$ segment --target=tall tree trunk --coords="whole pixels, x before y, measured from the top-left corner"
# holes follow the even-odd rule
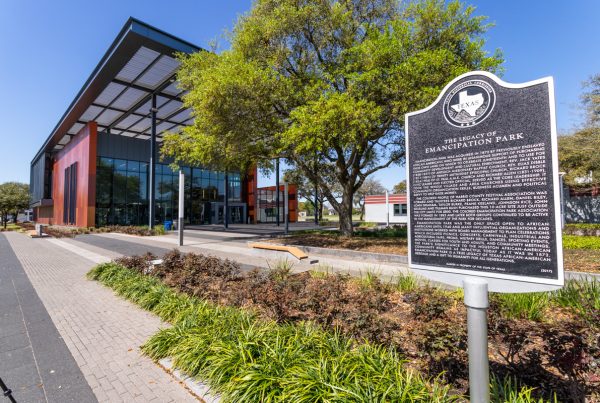
[[[352,236],[353,232],[352,221],[353,193],[352,195],[351,192],[344,192],[339,208],[339,219],[340,233],[344,236]]]

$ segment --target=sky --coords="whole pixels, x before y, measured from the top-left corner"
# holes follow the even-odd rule
[[[122,0],[104,0],[100,2],[49,0],[24,1],[20,0],[0,0],[0,182],[15,181],[28,182],[30,161],[38,150],[120,30],[128,17],[132,16],[197,45],[208,48],[210,43],[233,25],[237,17],[251,8],[251,0],[194,1]],[[558,134],[570,133],[582,124],[579,98],[582,90],[581,83],[593,74],[600,73],[600,36],[597,31],[600,20],[600,2],[596,0],[580,0],[569,2],[506,0],[473,0],[467,3],[476,6],[475,15],[486,15],[494,25],[486,35],[486,50],[500,49],[505,57],[503,80],[515,83],[528,81],[547,76],[554,76],[557,113]],[[393,167],[374,175],[389,189],[404,178],[404,167]],[[259,179],[260,187],[274,184],[274,176]]]

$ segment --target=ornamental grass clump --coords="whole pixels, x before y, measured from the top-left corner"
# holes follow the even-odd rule
[[[336,332],[327,331],[313,323],[279,324],[273,321],[259,319],[251,312],[232,307],[225,307],[169,290],[161,290],[157,278],[139,274],[114,263],[98,265],[87,276],[111,287],[124,297],[135,302],[153,301],[158,293],[162,294],[160,301],[152,305],[151,311],[172,323],[173,327],[161,330],[145,343],[142,350],[155,360],[171,356],[175,366],[190,375],[200,377],[227,401],[238,402],[271,402],[290,401],[299,402],[332,401],[358,402],[373,401],[435,401],[444,402],[457,401],[461,397],[449,395],[449,386],[427,380],[412,370],[406,368],[404,359],[392,348],[355,341]]]
[[[519,293],[511,294],[507,293],[503,294],[492,294],[492,299],[496,300],[504,317],[518,319],[526,319],[534,321],[541,321],[545,319],[546,315],[546,311],[549,305],[550,299],[550,294],[546,292],[537,292],[533,293]]]

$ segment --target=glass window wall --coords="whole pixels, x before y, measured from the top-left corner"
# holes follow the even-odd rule
[[[97,163],[96,194],[96,226],[102,226],[114,224],[125,225],[146,225],[148,221],[148,197],[149,170],[147,162],[98,157]],[[210,223],[212,205],[224,201],[224,173],[198,168],[182,167],[185,175],[185,185],[186,223],[197,224]],[[173,171],[168,164],[156,164],[155,182],[156,222],[161,223],[167,220],[175,220],[178,215],[178,196],[179,182],[178,171]],[[241,202],[241,177],[239,173],[229,173],[229,202]]]

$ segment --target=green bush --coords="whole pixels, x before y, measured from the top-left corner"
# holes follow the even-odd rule
[[[359,229],[354,232],[354,236],[360,237],[377,238],[407,238],[407,230],[406,226],[395,225],[390,227],[382,228],[365,229],[363,230]]]
[[[589,249],[600,250],[600,237],[592,236],[563,235],[563,249]]]

